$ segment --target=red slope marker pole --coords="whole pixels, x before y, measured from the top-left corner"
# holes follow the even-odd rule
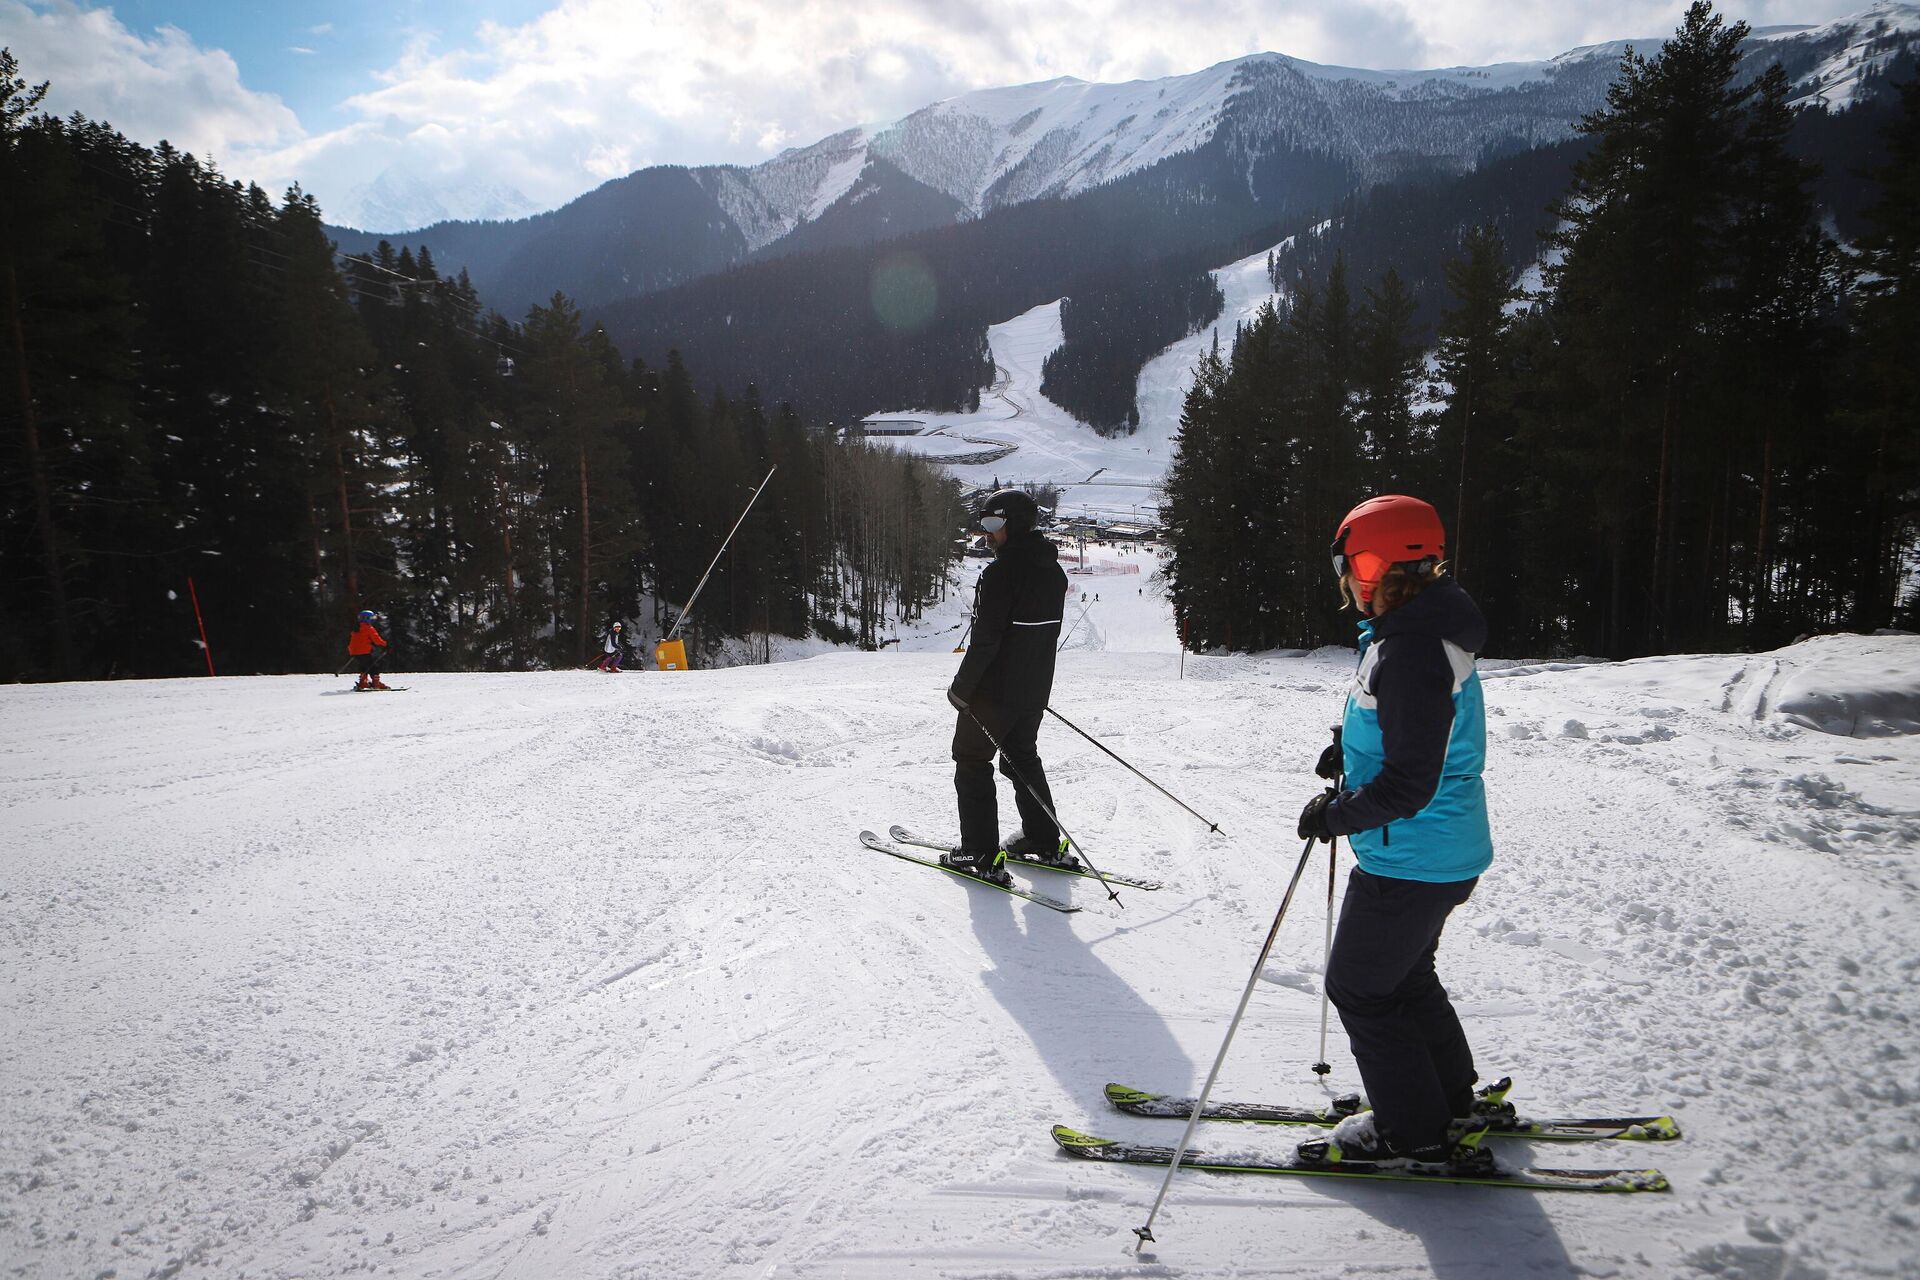
[[[210,676],[217,676],[201,612],[193,579],[189,574],[187,578],[192,603]]]

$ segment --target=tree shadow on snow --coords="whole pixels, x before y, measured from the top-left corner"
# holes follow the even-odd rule
[[[994,967],[981,976],[984,986],[1022,1027],[1055,1080],[1094,1117],[1106,1110],[1103,1087],[1110,1080],[1189,1080],[1193,1066],[1161,1016],[1076,933],[1068,917],[988,890],[971,893],[971,918],[975,935]],[[1061,893],[1050,878],[1034,881],[1043,892]]]

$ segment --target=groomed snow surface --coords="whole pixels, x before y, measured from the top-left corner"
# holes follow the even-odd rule
[[[1167,880],[1114,908],[1093,885],[1050,881],[1086,909],[1066,917],[861,849],[861,827],[951,830],[951,633],[964,591],[906,647],[715,672],[396,675],[410,692],[358,696],[324,676],[0,687],[0,1275],[32,1277],[938,1277],[1911,1276],[1920,1175],[1915,1146],[1920,747],[1884,708],[1920,690],[1920,637],[1824,637],[1771,655],[1664,658],[1615,666],[1489,665],[1496,864],[1450,927],[1440,961],[1487,1075],[1513,1072],[1523,1108],[1559,1114],[1670,1107],[1688,1133],[1679,1144],[1502,1145],[1505,1158],[1577,1166],[1658,1164],[1672,1194],[1613,1197],[1182,1174],[1144,1261],[1128,1252],[1161,1174],[1075,1162],[1054,1150],[1048,1125],[1173,1142],[1180,1126],[1109,1113],[1102,1085],[1197,1090],[1300,851],[1291,827],[1350,673],[1351,653],[1179,658],[1152,580],[1109,550],[1073,586],[1092,608],[1061,662],[1055,705],[1223,826],[1215,837],[1053,721],[1041,738],[1064,816],[1097,862]],[[1326,864],[1317,853],[1216,1090],[1221,1099],[1314,1100]],[[1285,1151],[1301,1132],[1201,1128],[1200,1147]],[[1855,737],[1829,732],[1848,718],[1818,690],[1864,702]],[[1336,1024],[1331,1089],[1357,1087]]]

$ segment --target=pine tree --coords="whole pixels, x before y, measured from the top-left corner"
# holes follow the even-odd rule
[[[571,588],[573,617],[571,654],[553,653],[554,660],[584,664],[596,627],[595,590],[605,591],[602,569],[636,552],[644,537],[627,481],[628,459],[622,429],[626,424],[617,385],[621,366],[600,328],[583,334],[579,311],[565,295],[556,293],[547,306],[531,308],[524,331],[529,353],[525,373],[531,396],[532,444],[542,460],[543,504],[547,520],[556,644],[564,644],[564,592]]]
[[[1355,425],[1362,438],[1373,489],[1378,492],[1406,492],[1416,478],[1428,475],[1425,441],[1416,435],[1413,406],[1418,395],[1422,358],[1412,330],[1416,305],[1397,271],[1389,267],[1378,284],[1365,290],[1366,304],[1360,316],[1355,371]]]
[[[42,102],[51,86],[46,82],[29,88],[10,49],[0,48],[0,187],[10,194],[0,205],[0,307],[4,307],[9,385],[6,393],[21,434],[21,453],[31,483],[33,520],[49,611],[49,628],[54,640],[53,666],[58,675],[69,676],[75,673],[76,654],[60,534],[56,525],[48,449],[43,438],[33,370],[33,355],[27,345],[23,312],[28,300],[17,255],[30,226],[36,230],[50,220],[20,207],[24,198],[42,201],[59,193],[51,189],[53,176],[41,165],[30,166],[22,152],[29,114]]]
[[[1903,556],[1912,545],[1920,499],[1920,395],[1920,240],[1920,78],[1898,86],[1902,111],[1887,136],[1888,161],[1876,174],[1879,195],[1867,212],[1870,231],[1859,242],[1864,279],[1858,320],[1859,369],[1850,454],[1861,463],[1864,503],[1855,624],[1866,628],[1888,625],[1890,605],[1897,596]],[[1904,625],[1920,622],[1920,587],[1914,587],[1905,602]]]
[[[1449,391],[1446,409],[1439,415],[1434,464],[1427,481],[1429,500],[1447,516],[1449,562],[1454,572],[1471,576],[1479,567],[1480,556],[1506,544],[1495,529],[1482,529],[1489,513],[1489,492],[1504,474],[1498,445],[1511,431],[1507,415],[1514,394],[1510,373],[1508,305],[1516,298],[1515,274],[1506,264],[1505,245],[1495,228],[1483,226],[1470,230],[1463,246],[1464,256],[1447,262],[1444,274],[1455,303],[1443,316],[1439,331],[1438,372]]]
[[[1755,309],[1786,305],[1785,329],[1764,313],[1758,323],[1779,332],[1808,331],[1807,293],[1823,252],[1803,194],[1808,173],[1785,152],[1785,80],[1778,73],[1748,81],[1739,75],[1745,23],[1727,24],[1700,0],[1655,58],[1628,52],[1604,108],[1581,123],[1595,143],[1556,212],[1566,225],[1550,239],[1565,257],[1548,269],[1552,318],[1566,352],[1569,447],[1585,452],[1597,505],[1596,535],[1607,556],[1600,580],[1589,584],[1606,602],[1599,650],[1615,657],[1715,642],[1723,625],[1732,524],[1746,454],[1745,429],[1725,421],[1726,389],[1737,376],[1736,335],[1753,332]]]
[[[315,495],[334,522],[326,544],[337,554],[338,573],[324,575],[326,605],[340,618],[385,600],[395,585],[395,557],[387,534],[391,526],[384,496],[389,473],[376,387],[368,379],[374,356],[333,260],[332,245],[324,236],[318,204],[296,187],[287,193],[278,218],[279,242],[285,255],[276,366],[286,420],[309,450]]]

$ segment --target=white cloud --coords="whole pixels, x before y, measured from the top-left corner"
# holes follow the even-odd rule
[[[82,9],[65,0],[31,7],[17,0],[0,0],[0,43],[12,49],[29,81],[51,80],[52,87],[43,109],[59,115],[76,111],[108,123],[136,141],[152,144],[164,139],[203,158],[216,159],[228,172],[244,177],[244,170],[228,162],[264,149],[276,148],[303,136],[297,117],[276,97],[247,89],[232,58],[225,51],[200,49],[183,31],[163,26],[152,39],[135,36],[106,9]]]
[[[894,120],[928,103],[970,90],[1068,75],[1090,80],[1128,80],[1184,73],[1255,51],[1275,50],[1328,64],[1399,68],[1544,58],[1584,43],[1669,34],[1685,10],[1685,0],[1627,0],[1574,6],[1557,0],[1358,0],[812,0],[568,0],[523,26],[481,25],[461,47],[438,47],[418,37],[369,90],[343,103],[354,123],[309,137],[277,99],[245,89],[230,58],[169,29],[150,41],[133,37],[107,10],[81,11],[65,0],[38,9],[0,0],[0,39],[15,46],[32,77],[52,76],[60,97],[146,141],[166,133],[180,146],[214,152],[228,171],[276,190],[297,178],[327,206],[391,167],[415,177],[516,187],[542,206],[555,205],[611,177],[651,164],[752,163],[859,123]],[[1864,5],[1868,0],[1750,0],[1742,11],[1754,24],[1823,21]]]

